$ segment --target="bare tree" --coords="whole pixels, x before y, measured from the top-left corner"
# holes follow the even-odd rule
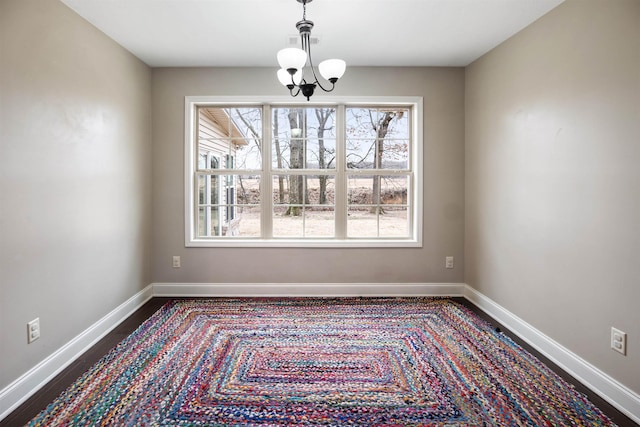
[[[319,149],[318,156],[319,169],[326,169],[334,159],[327,159],[327,155],[333,154],[325,148],[324,134],[326,130],[330,130],[331,128],[327,128],[327,124],[335,109],[328,109],[316,108],[315,111],[316,117],[318,121],[318,126],[317,133]],[[320,174],[319,179],[319,204],[327,204],[327,198],[326,194],[327,188],[327,175]]]
[[[384,153],[384,140],[387,135],[391,121],[395,118],[397,113],[394,111],[386,111],[375,120],[370,109],[370,117],[373,129],[376,133],[374,164],[374,169],[382,169],[382,161]],[[384,214],[384,210],[380,207],[381,197],[381,175],[374,175],[373,179],[372,198],[372,204],[374,205],[371,210],[371,213],[375,213]]]
[[[254,142],[255,146],[260,153],[262,152],[261,139],[261,132],[255,128],[254,124],[237,108],[235,110],[235,116],[239,118],[243,123],[245,125],[247,130],[250,134]]]
[[[301,129],[301,135],[294,135],[291,131],[290,150],[289,168],[293,169],[300,169],[304,167],[304,142],[306,134],[306,122],[304,119],[304,109],[297,108],[289,110],[288,116],[291,129]],[[299,216],[303,213],[299,205],[302,205],[304,200],[304,181],[302,176],[293,174],[289,176],[289,207],[284,215]]]
[[[234,110],[234,116],[240,119],[251,138],[250,138],[253,142],[253,147],[248,147],[251,150],[257,149],[258,153],[262,153],[261,133],[254,124],[255,117],[247,117],[247,113],[236,107]],[[238,176],[241,193],[237,196],[246,203],[250,202],[250,197],[244,185],[243,176]],[[244,161],[240,167],[245,167]],[[227,114],[231,117],[230,110]]]

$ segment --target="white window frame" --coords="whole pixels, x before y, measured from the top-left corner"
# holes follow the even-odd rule
[[[184,183],[185,247],[308,247],[313,248],[324,247],[331,248],[412,247],[422,247],[423,197],[423,97],[323,97],[311,102],[302,102],[290,97],[257,97],[185,96]],[[412,175],[409,185],[413,203],[410,209],[411,235],[406,238],[346,238],[347,190],[345,176],[355,171],[346,169],[344,143],[338,143],[336,169],[328,171],[330,175],[335,174],[337,183],[339,179],[344,185],[336,188],[335,206],[336,224],[336,238],[294,238],[290,239],[276,238],[271,239],[226,237],[216,238],[198,238],[195,217],[197,210],[197,202],[194,175],[196,166],[194,160],[197,153],[195,115],[198,107],[205,106],[263,106],[263,141],[270,141],[271,121],[270,114],[271,108],[297,106],[304,108],[319,106],[334,106],[338,109],[355,106],[370,107],[390,106],[409,107],[412,112],[411,125],[412,143],[409,170]],[[264,179],[278,173],[272,171],[271,146],[262,150],[262,167],[261,194],[271,194],[272,179]],[[271,235],[271,221],[273,209],[270,202],[261,197],[262,202],[261,219],[263,234]],[[344,138],[344,123],[338,121],[336,138]],[[389,170],[390,176],[398,172]],[[286,173],[297,173],[290,170]]]

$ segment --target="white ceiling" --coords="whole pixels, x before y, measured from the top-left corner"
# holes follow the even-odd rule
[[[307,18],[316,23],[312,35],[320,38],[320,44],[311,48],[315,63],[334,57],[344,59],[350,66],[465,66],[560,4],[564,0],[315,0],[307,5]],[[294,0],[61,0],[66,4],[121,45],[152,67],[219,66],[277,66],[276,52],[286,46],[287,36],[298,35],[294,24],[302,18],[302,4]]]

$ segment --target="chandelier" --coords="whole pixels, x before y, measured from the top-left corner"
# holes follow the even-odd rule
[[[287,48],[280,50],[277,54],[277,59],[281,68],[276,74],[280,82],[289,89],[291,96],[296,96],[300,93],[309,100],[314,93],[316,86],[326,92],[330,92],[334,89],[336,81],[344,74],[346,67],[345,61],[338,59],[331,59],[323,61],[318,65],[318,69],[321,76],[331,84],[331,88],[326,88],[321,84],[316,75],[311,56],[310,47],[310,36],[314,23],[306,18],[306,4],[313,0],[295,0],[303,4],[303,17],[301,21],[297,22],[296,27],[299,31],[302,45],[302,49],[296,48]],[[309,70],[305,79],[305,74],[304,69],[308,62]],[[310,78],[309,73],[313,76],[313,81],[310,82],[306,79]]]

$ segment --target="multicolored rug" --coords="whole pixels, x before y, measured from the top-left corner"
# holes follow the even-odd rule
[[[353,299],[235,299],[179,300],[168,303],[107,355],[28,425],[33,426],[355,426],[608,426],[614,424],[578,392],[539,361],[465,307],[449,299],[413,298],[357,298]]]

